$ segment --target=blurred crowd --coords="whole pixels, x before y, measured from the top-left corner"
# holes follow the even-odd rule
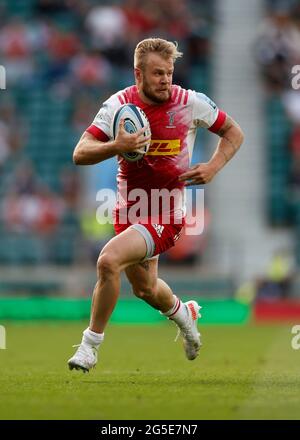
[[[255,48],[257,61],[258,61],[267,89],[271,92],[283,92],[291,89],[292,71],[292,66],[300,64],[300,2],[297,0],[272,0],[267,2],[267,15],[265,19],[258,29],[258,35]]]
[[[178,74],[183,83],[187,83],[187,72],[186,67],[194,64],[207,63],[209,51],[209,22],[201,13],[208,1],[166,0],[127,0],[116,2],[81,0],[36,0],[32,2],[30,16],[25,19],[20,16],[9,14],[9,7],[1,10],[0,52],[6,68],[8,88],[21,83],[25,86],[35,87],[39,84],[61,87],[65,93],[75,91],[80,87],[111,87],[116,79],[120,83],[120,69],[123,73],[124,82],[132,76],[132,59],[134,47],[139,40],[152,35],[175,39],[180,42],[181,48],[185,51],[184,64]]]
[[[76,209],[78,205],[79,197],[79,176],[70,169],[64,170],[60,177],[59,191],[57,193],[50,190],[49,186],[35,173],[32,162],[25,160],[19,163],[7,184],[7,191],[2,203],[2,219],[8,231],[23,233],[33,232],[38,234],[42,234],[52,232],[55,228],[61,222],[66,211]]]
[[[259,29],[255,47],[256,59],[258,63],[269,99],[275,96],[279,98],[284,114],[284,118],[277,123],[285,125],[286,139],[286,147],[291,158],[291,165],[289,171],[287,193],[298,202],[300,201],[300,90],[293,88],[293,79],[295,76],[295,71],[294,66],[299,66],[298,72],[300,72],[300,4],[299,0],[266,0],[267,10],[266,17]]]
[[[192,68],[201,67],[204,73],[209,66],[210,56],[210,37],[213,21],[212,0],[129,0],[119,1],[73,0],[6,0],[0,4],[0,59],[6,70],[6,90],[1,90],[0,113],[0,233],[46,235],[51,236],[64,224],[65,218],[75,217],[80,233],[84,235],[86,230],[86,218],[81,218],[82,187],[78,169],[72,165],[71,151],[80,135],[91,122],[102,101],[113,92],[133,82],[133,50],[138,41],[149,36],[158,36],[178,41],[180,49],[184,51],[184,59],[178,63],[174,80],[180,82],[182,86],[189,87]],[[49,184],[36,154],[32,154],[34,134],[39,126],[23,107],[23,102],[30,102],[37,90],[58,102],[72,102],[66,123],[71,136],[61,141],[68,146],[70,153],[64,167],[55,170],[54,185]],[[40,106],[41,111],[47,112],[47,108]]]

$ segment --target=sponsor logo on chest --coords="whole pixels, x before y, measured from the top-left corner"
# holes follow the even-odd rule
[[[174,139],[172,140],[151,140],[151,142],[147,155],[178,155],[180,152],[180,139]]]

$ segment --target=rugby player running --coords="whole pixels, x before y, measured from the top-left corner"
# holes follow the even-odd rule
[[[138,43],[134,55],[134,71],[136,84],[118,92],[104,102],[90,127],[85,131],[75,148],[73,156],[75,165],[93,165],[117,155],[119,166],[117,179],[119,195],[114,215],[114,226],[116,234],[101,250],[97,263],[97,281],[93,294],[89,327],[83,331],[82,340],[75,354],[68,361],[69,369],[80,369],[86,372],[96,365],[98,349],[103,342],[105,329],[118,299],[120,288],[120,273],[124,270],[135,295],[146,302],[176,324],[182,337],[186,358],[192,360],[197,357],[201,344],[200,335],[197,325],[200,307],[196,301],[182,302],[162,279],[158,278],[158,256],[174,245],[184,224],[184,198],[178,198],[167,208],[168,222],[159,211],[155,218],[151,216],[130,222],[127,215],[134,202],[127,200],[123,193],[136,189],[144,190],[151,201],[151,189],[177,190],[182,194],[186,185],[208,184],[213,178],[236,153],[243,141],[243,132],[237,123],[229,116],[218,108],[206,95],[172,84],[174,63],[181,55],[175,43],[158,38],[149,38]],[[121,154],[125,152],[131,152],[146,145],[150,140],[145,134],[145,128],[133,134],[126,133],[122,120],[115,140],[112,135],[112,120],[116,110],[126,103],[135,104],[143,110],[148,118],[151,130],[151,148],[143,158],[135,162],[128,162]],[[199,163],[189,169],[197,128],[208,129],[220,137],[214,153],[207,163]]]

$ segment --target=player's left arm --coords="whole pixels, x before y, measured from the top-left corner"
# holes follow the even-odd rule
[[[198,184],[204,184],[210,182],[213,178],[238,151],[244,139],[244,135],[242,130],[237,122],[233,120],[230,116],[226,115],[225,121],[217,132],[215,133],[221,136],[216,149],[210,160],[206,163],[200,163],[195,165],[179,177],[179,181],[185,181],[187,186]]]

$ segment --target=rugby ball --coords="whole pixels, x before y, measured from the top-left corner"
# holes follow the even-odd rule
[[[129,103],[123,105],[115,112],[112,123],[112,128],[113,138],[115,139],[117,135],[119,127],[120,121],[124,118],[124,126],[125,130],[129,133],[134,133],[145,127],[149,127],[144,133],[145,137],[151,134],[150,125],[147,117],[143,110],[137,106],[133,104]],[[150,145],[150,141],[145,147],[135,150],[131,152],[121,154],[126,160],[130,162],[134,162],[139,160],[146,154],[148,150]]]

